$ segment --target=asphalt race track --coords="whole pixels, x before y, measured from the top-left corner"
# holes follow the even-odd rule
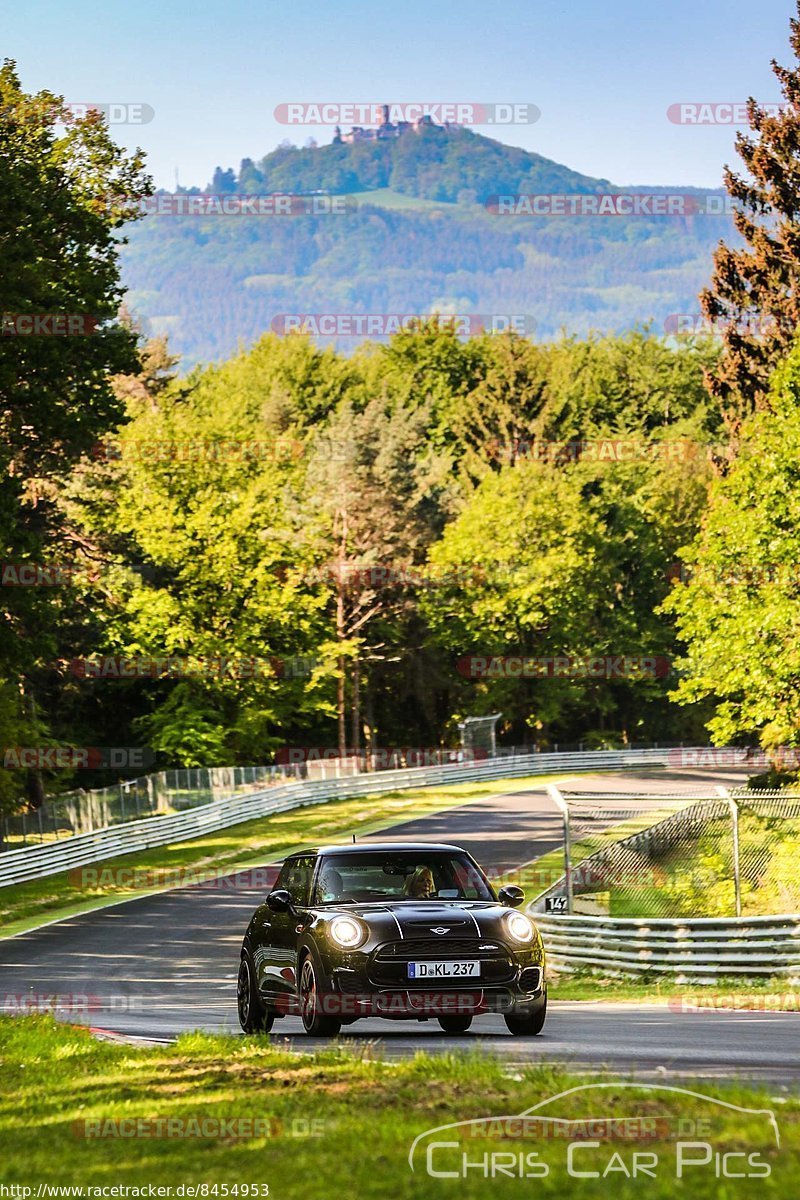
[[[241,938],[249,917],[265,893],[248,872],[208,884],[135,899],[0,941],[0,1006],[7,1012],[54,1007],[64,1019],[82,1022],[111,1035],[163,1041],[194,1028],[240,1035],[235,1006],[235,984]],[[512,1038],[499,1015],[478,1018],[467,1036],[446,1036],[434,1020],[420,1023],[365,1020],[343,1030],[342,1040],[355,1043],[379,1040],[385,1057],[479,1045],[514,1062],[551,1060],[651,1074],[685,1072],[707,1076],[741,1075],[792,1080],[800,1079],[800,1015],[793,1013],[682,1011],[678,995],[670,1005],[552,1002],[543,1034],[535,1038]],[[453,842],[465,846],[492,873],[526,863],[559,843],[560,819],[544,789],[498,795],[392,828],[391,837]],[[742,778],[722,768],[716,772],[679,770],[574,777],[569,786],[581,790],[689,792]],[[305,1037],[298,1017],[276,1022],[272,1038],[311,1050],[319,1041]]]

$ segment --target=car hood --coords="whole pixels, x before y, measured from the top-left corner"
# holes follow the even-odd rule
[[[478,901],[444,902],[434,901],[405,901],[347,906],[347,911],[361,918],[373,931],[382,933],[393,940],[400,936],[405,940],[443,936],[471,938],[478,936],[498,936],[502,930],[501,921],[512,910],[498,903]],[[438,930],[445,930],[446,934],[438,934]]]

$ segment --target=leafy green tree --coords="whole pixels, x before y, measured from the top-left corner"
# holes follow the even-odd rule
[[[65,114],[62,99],[46,91],[31,96],[23,92],[12,61],[0,67],[0,318],[5,336],[0,337],[0,551],[5,562],[66,560],[80,551],[62,522],[57,496],[72,465],[122,413],[109,379],[113,373],[132,369],[136,362],[134,334],[117,320],[122,293],[118,266],[119,229],[136,198],[150,192],[139,151],[128,155],[112,142],[102,115],[94,111],[76,121]],[[36,702],[36,673],[55,651],[54,631],[65,599],[39,588],[4,588],[0,600],[0,673],[20,688],[24,722],[31,711],[44,716]],[[39,778],[28,776],[28,796],[37,803],[43,794]],[[61,117],[67,120],[65,132],[58,131]]]
[[[461,712],[502,711],[515,738],[564,741],[571,731],[615,731],[622,740],[669,737],[665,675],[675,638],[669,623],[654,612],[668,589],[667,567],[687,533],[697,528],[710,468],[702,457],[686,462],[666,451],[653,462],[604,463],[581,461],[564,468],[532,459],[519,461],[486,478],[431,552],[431,560],[442,574],[444,586],[430,591],[423,606],[434,636],[456,664],[467,657],[524,656],[534,660],[650,657],[658,662],[620,677],[572,678],[542,668],[542,677],[507,677],[500,667],[459,690]]]
[[[317,435],[315,453],[311,456],[305,493],[321,529],[325,531],[329,560],[321,575],[327,584],[339,650],[337,704],[339,752],[346,750],[347,665],[349,660],[353,749],[360,749],[362,725],[371,750],[383,723],[376,713],[376,694],[391,662],[389,677],[398,678],[418,651],[417,592],[427,548],[444,525],[450,504],[449,459],[437,454],[427,439],[430,403],[390,402],[385,395],[371,398],[362,409],[344,401]]]
[[[165,760],[186,764],[264,760],[281,741],[331,713],[335,657],[326,644],[325,596],[313,585],[313,571],[322,553],[321,539],[303,504],[301,488],[314,425],[328,415],[354,371],[329,352],[317,352],[305,338],[268,336],[248,353],[182,381],[169,381],[170,356],[151,348],[146,376],[117,382],[126,396],[129,419],[109,442],[110,461],[89,470],[71,500],[98,544],[125,560],[143,562],[148,569],[138,577],[129,571],[110,572],[112,614],[98,649],[106,653],[231,662],[228,671],[115,685],[135,691],[140,712],[133,724]],[[256,660],[256,675],[239,673],[245,660]],[[100,498],[110,488],[113,504],[103,512]]]
[[[800,744],[800,575],[800,488],[800,348],[795,347],[774,376],[766,410],[750,415],[741,426],[738,454],[728,474],[714,483],[702,529],[682,554],[690,574],[687,582],[677,582],[664,607],[676,616],[678,630],[687,648],[683,668],[686,674],[675,695],[680,704],[694,704],[708,697],[716,704],[708,727],[716,744],[742,743],[757,738],[766,750]]]
[[[686,435],[702,445],[713,440],[721,424],[718,407],[705,390],[704,373],[715,361],[717,349],[709,339],[696,339],[672,349],[645,329],[618,336],[569,337],[547,345],[536,345],[512,333],[476,339],[471,354],[479,358],[470,383],[460,388],[442,408],[447,442],[462,470],[472,481],[524,457],[572,459],[591,454],[598,439],[621,439],[627,443],[650,443],[687,422]]]
[[[481,339],[460,337],[456,324],[445,316],[433,316],[414,323],[396,334],[373,355],[366,358],[365,378],[367,389],[384,391],[390,398],[412,407],[425,407],[430,425],[430,434],[437,446],[442,447],[452,440],[449,428],[451,413],[458,399],[466,395],[485,374],[485,353]]]

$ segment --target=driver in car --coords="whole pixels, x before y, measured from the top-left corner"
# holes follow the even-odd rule
[[[435,897],[437,890],[431,869],[425,865],[417,868],[406,884],[405,892],[408,897],[425,899]]]

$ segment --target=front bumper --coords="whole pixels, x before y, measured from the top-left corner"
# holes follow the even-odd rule
[[[519,1012],[537,1004],[545,992],[544,958],[540,945],[515,951],[501,942],[485,939],[471,947],[436,946],[440,959],[474,958],[480,962],[481,977],[446,977],[436,980],[408,980],[408,962],[425,956],[421,944],[409,939],[405,942],[387,943],[369,951],[338,956],[329,965],[326,1007],[344,1019],[372,1016],[394,1019],[415,1019],[451,1015]]]

